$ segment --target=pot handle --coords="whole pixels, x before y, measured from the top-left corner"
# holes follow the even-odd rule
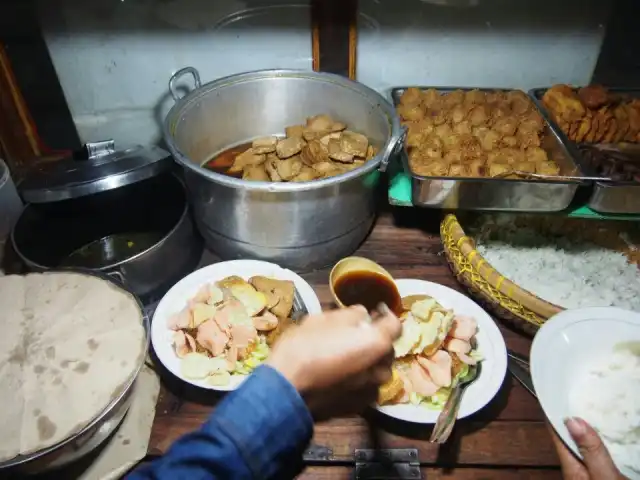
[[[177,102],[183,97],[178,90],[176,85],[179,79],[185,75],[189,74],[193,77],[194,81],[195,89],[201,88],[201,82],[200,75],[197,69],[193,67],[186,67],[179,70],[174,74],[171,77],[169,81],[169,89],[172,96],[175,102]]]
[[[392,138],[383,154],[383,158],[381,163],[378,169],[381,172],[385,172],[392,157],[398,155],[404,148],[407,135],[407,128],[404,126],[400,126],[400,131],[397,136],[393,137]]]
[[[113,272],[108,272],[105,274],[113,278],[119,282],[124,286],[126,283],[123,274],[119,271],[111,271]]]

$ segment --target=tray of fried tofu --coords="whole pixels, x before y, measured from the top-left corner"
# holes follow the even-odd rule
[[[548,116],[551,122],[564,136],[570,148],[577,152],[575,160],[587,175],[610,178],[612,180],[595,182],[592,194],[587,203],[590,208],[601,213],[618,214],[640,214],[640,89],[605,88],[599,85],[580,87],[559,84],[549,88],[532,89],[528,92],[540,110]]]
[[[518,90],[442,87],[409,86],[392,88],[389,93],[403,124],[407,129],[406,149],[401,153],[403,167],[412,178],[412,203],[417,206],[450,209],[551,212],[565,210],[572,201],[579,186],[590,182],[557,178],[563,176],[579,177],[584,175],[564,143],[558,130],[525,92]],[[535,179],[523,176],[522,172],[546,175],[546,179]]]

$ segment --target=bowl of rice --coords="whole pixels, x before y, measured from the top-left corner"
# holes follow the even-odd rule
[[[545,414],[564,443],[580,458],[580,454],[564,424],[565,418],[580,417],[593,426],[600,435],[621,472],[631,479],[640,478],[640,371],[640,313],[612,307],[597,307],[562,311],[550,319],[543,325],[534,339],[531,352],[531,371],[534,388]]]

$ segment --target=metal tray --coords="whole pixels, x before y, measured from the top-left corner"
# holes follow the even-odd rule
[[[561,211],[567,208],[573,199],[578,186],[590,184],[585,181],[558,181],[501,179],[489,178],[427,177],[414,174],[409,167],[407,152],[404,148],[400,155],[405,171],[412,179],[412,203],[416,206],[435,208],[492,211],[549,212]],[[540,111],[545,123],[545,128],[542,147],[558,165],[562,175],[583,176],[583,172],[578,166],[560,138],[558,129],[551,124],[544,111]],[[400,97],[409,86],[390,88],[389,95],[394,105],[398,106]],[[432,88],[441,93],[447,93],[456,90],[469,91],[475,88],[412,86],[422,90]],[[507,92],[515,89],[493,88],[477,88],[481,91],[498,91]]]
[[[592,193],[587,203],[588,207],[597,212],[608,214],[640,214],[640,185],[635,182],[615,182],[595,182]],[[575,143],[566,136],[552,119],[542,101],[542,97],[549,88],[530,89],[529,94],[538,108],[558,132],[559,137],[582,171],[589,176],[597,176],[597,172],[585,162]],[[626,94],[640,99],[640,90],[635,89],[609,88],[608,90],[615,93]]]

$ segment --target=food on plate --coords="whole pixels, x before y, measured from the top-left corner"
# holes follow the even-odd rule
[[[0,345],[0,394],[4,400],[0,415],[0,462],[20,455],[32,453],[63,441],[80,431],[102,412],[132,382],[146,355],[146,335],[140,306],[131,294],[100,278],[78,273],[35,273],[24,276],[12,275],[0,277],[0,321],[4,329]]]
[[[340,175],[363,165],[377,154],[377,149],[365,135],[347,129],[346,125],[325,114],[319,114],[306,119],[305,124],[285,127],[285,137],[273,136],[258,138],[247,144],[232,148],[206,162],[204,166],[217,172],[240,177],[245,180],[271,182],[305,182]]]
[[[467,316],[455,315],[454,311],[445,309],[434,299],[426,295],[414,295],[403,298],[404,311],[400,316],[403,326],[401,335],[394,344],[394,352],[395,358],[392,371],[392,379],[379,389],[378,405],[413,404],[439,409],[444,405],[452,389],[467,373],[470,365],[474,365],[481,360],[481,356],[474,347],[478,324],[474,318]]]
[[[406,143],[411,171],[415,174],[423,176],[464,177],[493,177],[517,170],[554,176],[560,174],[560,169],[543,147],[544,121],[529,97],[522,91],[456,91],[441,94],[434,89],[422,90],[410,87],[401,95],[397,111],[408,130]],[[522,178],[507,174],[506,178]]]
[[[555,305],[565,308],[577,308],[614,306],[640,311],[640,277],[639,262],[640,229],[631,222],[598,221],[591,219],[574,219],[554,216],[497,214],[479,216],[468,228],[468,233],[475,241],[477,250],[488,263],[505,277],[520,287]]]
[[[624,182],[636,182],[640,183],[640,152],[628,152],[623,149],[618,150],[606,149],[601,149],[594,145],[580,145],[578,148],[584,160],[594,171],[599,176],[610,178],[615,181]]]
[[[599,354],[595,353],[582,371],[577,373],[576,378],[569,392],[569,415],[583,418],[597,430],[617,465],[623,465],[633,470],[640,475],[640,410],[637,399],[640,394],[640,341],[619,345],[612,351]]]
[[[181,360],[181,372],[186,378],[205,381],[212,386],[224,386],[230,383],[232,376],[247,375],[267,358],[270,347],[280,334],[293,324],[291,317],[295,290],[294,282],[261,276],[255,276],[246,280],[238,276],[229,276],[218,281],[203,285],[180,311],[169,317],[167,327],[173,331],[172,342],[175,353]]]
[[[601,85],[593,85],[580,88],[575,88],[568,85],[560,84],[552,87],[545,92],[542,98],[542,102],[549,111],[552,117],[570,140],[579,143],[601,143],[640,142],[640,100],[631,97],[624,94],[613,93]]]

